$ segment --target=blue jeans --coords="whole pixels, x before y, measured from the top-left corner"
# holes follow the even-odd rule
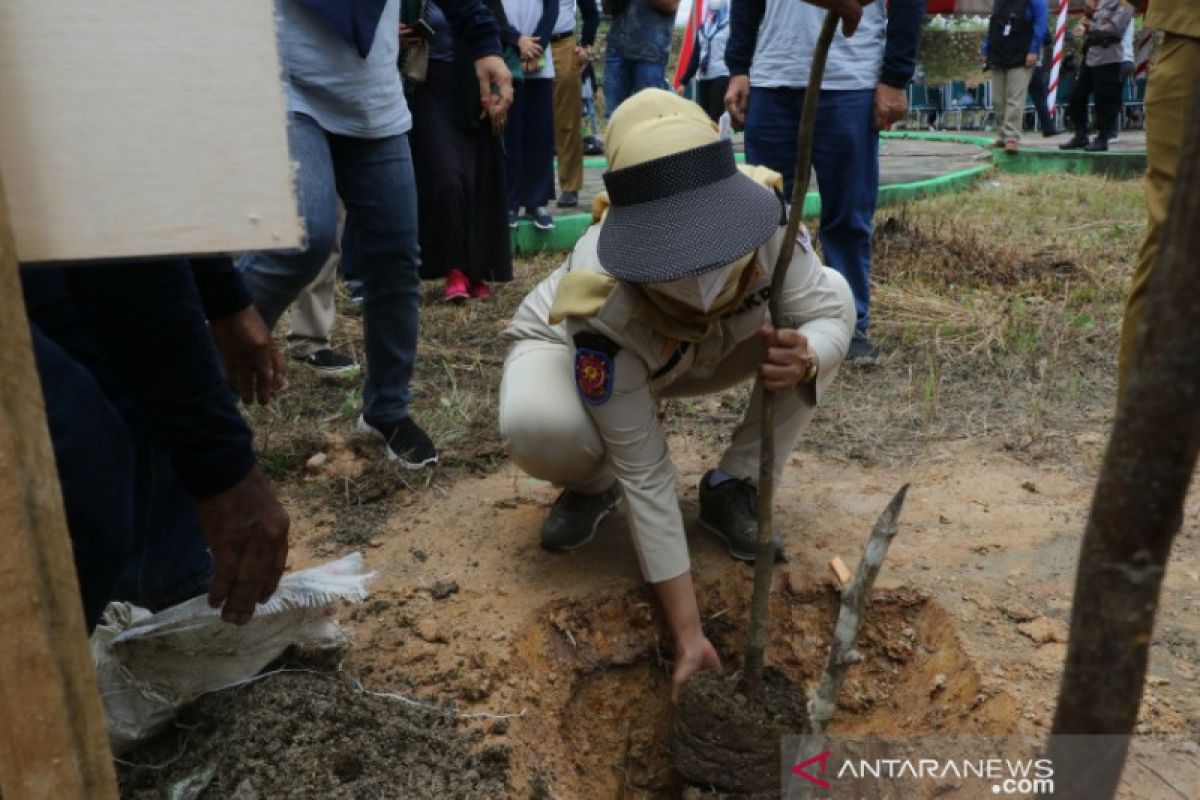
[[[367,139],[328,134],[310,116],[294,115],[288,132],[292,156],[299,164],[298,176],[301,213],[307,228],[308,241],[306,250],[247,253],[237,265],[260,313],[270,328],[318,273],[330,255],[337,232],[337,197],[341,197],[354,232],[355,264],[364,286],[364,326],[367,367],[363,391],[363,415],[373,425],[393,424],[407,417],[419,329],[420,298],[419,257],[415,180],[407,135]]]
[[[74,554],[87,627],[92,631],[108,601],[121,600],[157,610],[208,590],[213,564],[196,517],[194,502],[178,482],[169,455],[143,427],[135,406],[96,344],[94,335],[65,289],[60,270],[38,268],[22,274],[35,355]]]
[[[865,334],[869,324],[870,277],[873,221],[879,186],[878,132],[873,123],[873,89],[821,92],[812,158],[821,200],[820,239],[827,263],[847,279],[855,299],[858,331]],[[745,148],[747,163],[765,166],[782,174],[790,198],[795,170],[796,138],[805,89],[751,87],[745,130]]]
[[[603,82],[606,116],[610,121],[614,111],[627,98],[646,88],[667,88],[665,77],[665,64],[623,58],[610,48],[606,54]]]

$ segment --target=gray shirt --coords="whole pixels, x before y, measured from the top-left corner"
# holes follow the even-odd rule
[[[397,65],[399,53],[399,0],[387,0],[373,45],[367,58],[363,59],[352,45],[343,39],[316,15],[291,0],[275,0],[279,24],[279,44],[287,88],[290,112],[310,115],[326,132],[360,138],[375,139],[404,134],[412,128],[412,119],[405,98]]]
[[[761,87],[807,87],[811,56],[821,29],[826,10],[795,0],[766,0],[765,12],[759,28],[758,40],[750,72],[751,85]],[[886,41],[886,12],[882,0],[877,0],[864,8],[860,26],[850,40],[843,36],[839,27],[830,51],[822,86],[824,90],[851,90],[874,89],[879,81]]]
[[[1115,43],[1103,46],[1091,45],[1087,47],[1086,62],[1087,66],[1092,67],[1121,63],[1124,57],[1124,49],[1119,39],[1125,35],[1126,30],[1132,26],[1133,10],[1131,6],[1118,0],[1100,0],[1092,19],[1091,30],[1114,34],[1119,38]]]

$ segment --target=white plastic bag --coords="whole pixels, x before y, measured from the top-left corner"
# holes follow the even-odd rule
[[[252,619],[242,627],[222,622],[219,609],[210,609],[206,597],[198,597],[155,614],[126,603],[110,604],[90,640],[106,715],[106,722],[112,747],[117,754],[158,732],[173,718],[178,709],[201,695],[249,680],[292,645],[320,648],[340,645],[343,636],[333,614],[339,601],[360,602],[367,597],[367,584],[376,574],[363,572],[363,555],[355,553],[341,559],[284,576],[271,600],[258,606]]]

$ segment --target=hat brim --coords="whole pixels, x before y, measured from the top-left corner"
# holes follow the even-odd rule
[[[599,235],[597,251],[601,265],[606,272],[621,281],[637,284],[665,282],[696,276],[736,261],[768,241],[784,221],[783,203],[776,193],[737,171],[731,176],[693,190],[646,202],[609,208]]]

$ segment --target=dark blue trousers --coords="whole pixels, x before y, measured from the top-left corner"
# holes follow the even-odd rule
[[[551,79],[538,78],[519,81],[514,84],[514,100],[509,112],[503,136],[508,194],[508,209],[515,212],[523,207],[529,212],[540,206],[545,206],[555,196],[553,99]]]
[[[873,221],[879,185],[878,133],[873,122],[874,89],[821,92],[813,154],[813,163],[821,199],[820,240],[828,265],[841,273],[849,283],[855,299],[858,331],[865,333],[869,324],[870,276]],[[796,139],[804,93],[804,89],[752,87],[745,128],[745,147],[747,163],[768,167],[783,174],[789,198],[795,170]]]
[[[105,606],[112,600],[128,601],[155,610],[206,591],[211,581],[211,558],[199,528],[193,500],[179,485],[169,456],[139,424],[136,410],[95,344],[93,335],[66,290],[60,269],[36,268],[22,273],[36,359],[89,632],[96,625]]]

